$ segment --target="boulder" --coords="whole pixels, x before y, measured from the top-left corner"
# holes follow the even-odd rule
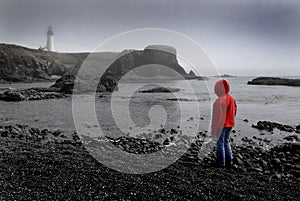
[[[257,129],[260,130],[266,130],[270,132],[271,132],[276,128],[282,131],[289,132],[293,132],[296,130],[291,126],[282,124],[274,122],[266,121],[259,121],[256,126],[253,123],[252,127]]]
[[[1,100],[10,101],[21,101],[25,100],[25,96],[21,93],[17,91],[12,91],[8,90],[10,91],[5,91],[3,95],[1,96]]]

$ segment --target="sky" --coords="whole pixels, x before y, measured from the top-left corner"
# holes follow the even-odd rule
[[[220,73],[245,76],[300,76],[300,1],[294,0],[163,0],[38,0],[0,0],[0,43],[7,43],[20,45],[32,48],[37,48],[46,44],[46,33],[49,25],[53,26],[55,49],[59,52],[80,52],[93,51],[98,45],[112,37],[127,31],[146,28],[157,28],[170,30],[180,33],[193,40],[202,47],[213,61]],[[139,49],[143,48],[133,44],[127,49]],[[122,51],[124,47],[115,47],[110,51]]]

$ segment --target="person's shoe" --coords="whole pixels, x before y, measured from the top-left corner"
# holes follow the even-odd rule
[[[223,165],[221,165],[217,163],[215,165],[216,168],[225,168],[225,166]]]
[[[232,163],[230,162],[226,163],[225,161],[225,168],[227,169],[231,169]]]

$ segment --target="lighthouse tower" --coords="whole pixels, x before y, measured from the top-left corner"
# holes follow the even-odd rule
[[[51,26],[48,27],[47,36],[47,50],[50,51],[54,51],[54,39],[53,37],[54,33]]]

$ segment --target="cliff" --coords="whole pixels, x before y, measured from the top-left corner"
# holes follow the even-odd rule
[[[136,67],[140,67],[144,66],[143,68],[134,71],[139,77],[146,78],[160,77],[165,78],[178,78],[175,72],[184,77],[184,78],[189,75],[185,71],[182,66],[180,66],[178,62],[175,48],[169,46],[159,45],[151,45],[142,50],[126,50],[120,53],[120,54],[114,63],[112,63],[108,70],[108,73],[113,73],[119,79],[128,72],[136,68]],[[169,68],[162,68],[162,66],[167,67]]]
[[[97,69],[93,69],[86,75],[81,77],[77,89],[81,91],[87,91],[92,90],[94,83],[98,82],[96,74],[103,69],[108,66],[107,70],[104,73],[97,88],[97,92],[110,92],[117,89],[117,84],[120,79],[131,70],[135,72],[129,76],[129,79],[159,78],[166,79],[177,79],[188,78],[189,76],[179,64],[177,60],[176,49],[172,47],[159,45],[147,46],[144,50],[125,50],[116,56],[112,56],[111,54],[103,52],[104,53],[93,53],[92,57],[88,59],[92,63],[97,63]],[[65,93],[71,93],[74,85],[74,80],[78,70],[77,67],[70,72],[63,75],[52,87],[56,88]],[[136,67],[143,67],[141,70]],[[163,68],[162,66],[167,67],[169,68]]]

